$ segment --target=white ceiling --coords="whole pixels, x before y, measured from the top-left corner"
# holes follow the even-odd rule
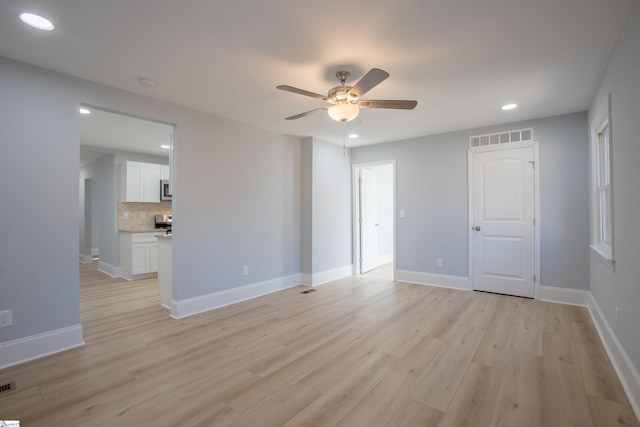
[[[0,55],[286,134],[317,137],[341,144],[343,129],[323,112],[291,122],[283,118],[322,106],[323,101],[277,90],[276,85],[286,84],[323,94],[336,84],[334,73],[343,69],[351,72],[353,83],[373,66],[390,72],[390,78],[364,96],[370,99],[417,99],[418,105],[414,111],[361,110],[360,145],[586,110],[634,0],[358,0],[346,1],[254,0],[214,1],[135,0],[84,1],[78,0],[3,0],[0,4]],[[57,29],[49,34],[26,27],[16,16],[22,11],[38,12],[52,20]],[[156,88],[141,88],[136,81],[142,76],[157,81]],[[506,102],[517,102],[520,108],[506,113],[499,108]]]
[[[169,125],[136,118],[120,114],[116,114],[98,109],[85,107],[92,113],[88,115],[81,115],[80,142],[83,150],[91,150],[95,152],[116,150],[151,154],[169,157],[169,150],[161,147],[161,145],[171,146],[173,127]]]

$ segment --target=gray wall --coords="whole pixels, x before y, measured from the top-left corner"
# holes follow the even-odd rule
[[[637,164],[640,158],[640,4],[636,1],[633,6],[628,22],[605,71],[589,113],[589,124],[604,101],[607,93],[611,93],[613,165],[615,264],[615,272],[609,270],[592,251],[590,258],[590,285],[592,294],[600,307],[609,324],[629,356],[636,369],[640,371],[640,343],[638,332],[640,328],[640,311],[637,307],[640,297],[640,228],[638,224],[638,213],[640,209],[640,169]],[[620,308],[620,324],[615,323],[615,307]]]
[[[77,115],[79,104],[66,79],[43,82],[39,79],[40,72],[24,67],[0,58],[0,120],[2,156],[0,171],[0,199],[2,203],[0,226],[0,309],[13,309],[13,326],[0,329],[0,343],[49,331],[77,325],[79,320],[78,221],[79,124]]]
[[[109,242],[108,235],[108,230],[103,223],[109,220],[115,210],[117,216],[117,206],[114,202],[113,194],[114,188],[114,154],[107,154],[80,168],[79,179],[80,214],[79,224],[80,240],[81,244],[80,253],[84,255],[91,255],[91,247],[99,249],[102,260],[118,267],[119,261],[115,264],[114,242]],[[85,179],[91,179],[91,200],[84,200]],[[89,230],[85,226],[87,222],[91,223],[91,237],[87,236]],[[99,238],[101,234],[105,237],[100,245]],[[87,218],[86,213],[91,212],[91,218]],[[94,239],[97,234],[98,240]],[[90,205],[90,209],[86,208]]]
[[[313,255],[312,246],[313,238],[312,234],[313,208],[312,200],[313,182],[313,147],[314,143],[312,138],[307,138],[302,140],[301,153],[301,273],[308,275],[312,275]]]
[[[0,126],[2,130],[3,166],[0,170],[3,219],[0,224],[0,309],[13,309],[14,326],[0,329],[0,343],[79,324],[78,232],[79,216],[79,107],[81,103],[176,125],[174,154],[175,190],[173,212],[175,220],[173,244],[174,298],[181,299],[198,296],[250,283],[255,283],[300,272],[300,140],[174,105],[19,63],[0,57]],[[249,265],[249,276],[242,277],[241,265]]]
[[[541,285],[588,290],[588,233],[589,229],[587,163],[588,146],[586,112],[424,137],[352,149],[353,163],[362,163],[392,159],[396,159],[396,209],[405,210],[406,218],[400,218],[397,211],[397,249],[396,268],[400,270],[468,277],[468,198],[467,155],[469,136],[523,128],[533,127],[535,139],[540,143],[541,207]],[[444,268],[436,268],[436,258],[444,259]]]
[[[342,147],[316,138],[308,138],[303,141],[302,154],[303,163],[302,184],[302,211],[304,216],[302,234],[302,260],[301,269],[303,274],[316,274],[347,266],[352,264],[352,227],[351,170],[350,151],[343,153]]]

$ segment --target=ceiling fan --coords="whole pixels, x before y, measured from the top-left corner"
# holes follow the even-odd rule
[[[346,83],[351,74],[346,71],[338,71],[335,75],[341,85],[331,88],[326,96],[286,85],[277,86],[278,89],[311,97],[323,100],[333,104],[288,117],[284,120],[292,120],[300,118],[321,110],[327,110],[330,117],[335,120],[341,122],[346,122],[354,119],[358,116],[360,108],[372,108],[403,109],[410,110],[416,107],[418,101],[412,100],[363,100],[361,97],[389,77],[389,74],[381,69],[373,68],[358,81],[353,87],[346,84]]]

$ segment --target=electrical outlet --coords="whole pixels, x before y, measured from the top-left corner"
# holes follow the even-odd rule
[[[437,258],[436,263],[438,268],[442,268],[443,266],[443,259],[439,258]]]
[[[616,324],[619,328],[620,324],[620,312],[619,307],[615,307],[616,323]]]
[[[405,218],[406,214],[405,210],[400,210],[399,213],[400,218]]]
[[[141,212],[140,214],[140,218],[142,219],[146,219],[146,214],[145,212]]]
[[[247,276],[248,274],[248,266],[243,266],[242,269],[242,274],[243,276]]]
[[[129,214],[128,212],[124,212],[123,215],[123,219],[128,220],[129,218]]]
[[[0,311],[0,328],[5,327],[12,326],[12,310],[7,310],[3,311]]]

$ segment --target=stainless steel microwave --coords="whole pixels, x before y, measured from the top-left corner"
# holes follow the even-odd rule
[[[160,199],[163,200],[172,200],[172,197],[170,185],[170,181],[168,180],[161,180],[160,183]]]

